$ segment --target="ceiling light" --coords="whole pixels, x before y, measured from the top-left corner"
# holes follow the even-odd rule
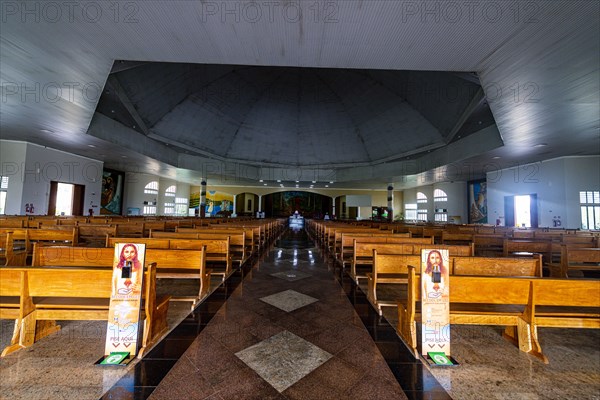
[[[97,147],[96,146],[92,144],[89,144],[88,147],[93,148]]]
[[[325,185],[326,188],[330,187],[328,186],[330,185]]]
[[[259,182],[261,182],[261,183],[265,181],[262,179],[260,179]]]
[[[499,159],[502,157],[498,156],[494,156],[494,157],[491,158],[493,159]]]
[[[317,182],[313,180],[312,183],[315,184]]]
[[[299,183],[299,181],[297,180],[294,182]]]
[[[121,155],[121,158],[127,158],[127,156],[125,155]]]
[[[262,184],[265,186],[267,186],[267,183]]]
[[[280,181],[282,180],[277,180],[278,183],[282,182]]]
[[[547,146],[547,143],[542,143],[534,145],[534,147],[543,147]]]
[[[41,129],[40,132],[47,133],[55,133],[51,130],[47,129]]]
[[[328,183],[332,184],[335,182],[331,181]]]

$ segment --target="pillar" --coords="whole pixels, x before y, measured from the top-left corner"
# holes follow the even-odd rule
[[[388,206],[387,204],[388,214],[388,221],[393,221],[393,187],[390,183],[387,188],[388,193],[387,194],[387,198]]]
[[[205,217],[206,203],[207,183],[205,179],[203,179],[201,183],[200,205],[200,217],[203,218]]]

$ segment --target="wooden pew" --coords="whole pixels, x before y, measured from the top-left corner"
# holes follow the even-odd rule
[[[0,221],[0,229],[13,228],[26,228],[26,217],[9,217],[7,218],[1,218]]]
[[[376,249],[373,252],[373,265],[372,272],[367,272],[368,285],[367,298],[380,315],[382,315],[382,306],[396,306],[397,301],[385,301],[377,297],[377,289],[379,284],[406,284],[408,281],[408,269],[409,265],[420,265],[421,261],[421,256],[412,254],[389,254],[379,253]]]
[[[368,272],[372,271],[373,257],[373,250],[377,249],[380,253],[397,254],[411,254],[420,255],[422,249],[434,248],[441,249],[448,249],[450,256],[474,256],[474,244],[467,245],[437,245],[422,242],[433,242],[433,237],[427,238],[404,238],[392,243],[363,242],[356,239],[354,244],[350,275],[357,283],[359,278],[367,278],[366,274],[359,274],[357,271],[357,266],[362,266],[367,268]]]
[[[111,293],[113,272],[112,268],[52,267],[4,267],[0,272],[3,282],[7,276],[14,282],[18,272],[20,289],[19,298],[19,313],[15,322],[15,331],[10,345],[3,350],[2,357],[22,348],[31,346],[36,341],[61,329],[54,321],[59,320],[107,320]],[[167,327],[168,296],[156,298],[156,264],[149,264],[144,277],[144,314],[143,337],[138,357],[142,356],[145,350],[160,337]],[[8,314],[15,312],[6,310]]]
[[[537,327],[589,328],[600,329],[600,280],[573,280],[538,278],[456,276],[450,276],[450,324],[487,325],[497,325],[506,326],[504,337],[517,344],[520,350],[531,354],[548,363],[539,343]],[[399,320],[397,330],[402,339],[417,353],[416,323],[421,321],[421,314],[417,307],[421,297],[421,283],[414,267],[410,266],[408,276],[408,291],[406,300],[400,299],[398,306]]]
[[[450,273],[454,275],[505,276],[509,276],[516,277],[520,276],[535,277],[542,277],[542,256],[539,254],[535,254],[528,258],[483,257],[453,257],[450,270]]]
[[[179,228],[176,233],[198,233],[198,239],[223,238],[230,236],[230,251],[233,261],[238,263],[241,267],[250,257],[254,250],[254,231],[250,228],[235,227],[221,224],[216,226],[211,226],[204,228]]]
[[[460,232],[456,233],[445,231],[443,231],[441,236],[442,244],[470,244],[473,240],[473,233]]]
[[[551,275],[554,277],[569,278],[569,271],[579,270],[580,271],[600,271],[600,248],[585,248],[573,247],[570,245],[562,245],[561,250],[561,259],[560,263],[553,263],[549,264]]]
[[[172,239],[150,238],[135,238],[135,243],[146,244],[147,248],[157,249],[188,250],[199,250],[206,246],[206,264],[211,267],[211,275],[220,275],[224,281],[233,273],[231,257],[229,251],[229,238],[225,239],[212,239],[208,240],[190,239]],[[115,243],[132,242],[131,238],[118,238],[106,237],[106,247],[114,248]]]
[[[515,239],[505,238],[503,245],[503,257],[526,255],[524,256],[528,256],[534,253],[542,254],[544,262],[544,264],[552,262],[552,257],[553,245],[551,241],[544,240],[524,239]]]
[[[33,253],[33,247],[35,243],[41,243],[59,245],[69,245],[74,246],[78,244],[79,238],[79,234],[78,227],[65,226],[64,229],[35,229],[31,228],[15,229],[0,229],[0,234],[4,232],[10,231],[12,232],[13,244],[18,247],[25,247],[28,256]]]
[[[378,231],[380,232],[358,233],[352,233],[342,232],[340,242],[335,254],[336,260],[338,262],[345,268],[346,263],[349,264],[352,262],[353,249],[354,245],[354,239],[361,241],[370,242],[393,243],[411,243],[411,241],[421,243],[433,243],[427,239],[419,238],[413,239],[410,237],[410,233],[399,233],[395,234],[390,231]]]
[[[413,245],[409,243],[382,243],[360,242],[354,239],[353,256],[349,275],[358,285],[358,280],[367,278],[366,272],[367,273],[372,271],[373,259],[374,251],[390,254],[413,254]],[[359,267],[366,267],[367,271],[359,273],[358,268]]]
[[[81,242],[91,246],[97,247],[101,247],[104,242],[107,235],[112,237],[117,236],[117,225],[111,225],[92,223],[88,224],[79,224],[78,227],[79,231],[79,235]]]
[[[21,246],[15,244],[12,231],[4,231],[0,233],[0,264],[7,266],[25,266],[26,262],[27,254],[25,245]]]
[[[19,348],[22,336],[21,333],[22,329],[32,329],[31,313],[35,310],[35,308],[28,293],[28,289],[25,270],[15,267],[9,267],[7,268],[0,268],[0,319],[7,319],[15,321],[12,338],[8,347],[1,354],[2,357]]]
[[[156,275],[159,279],[169,278],[174,279],[200,279],[199,291],[197,296],[170,296],[173,301],[192,301],[192,310],[210,291],[210,276],[211,270],[206,268],[206,246],[202,246],[196,250],[182,250],[146,248],[145,261],[157,264]],[[58,266],[73,267],[112,267],[114,260],[114,244],[112,248],[68,247],[53,246],[55,247],[36,246],[33,262],[34,267],[54,267]],[[129,239],[116,243],[131,243]]]
[[[496,255],[499,255],[503,254],[504,238],[504,234],[473,234],[473,240],[475,247],[475,255],[481,256],[490,255],[489,253]]]
[[[458,275],[520,277],[524,276],[531,277],[541,277],[542,271],[542,262],[541,255],[535,255],[530,258],[473,257],[451,256],[448,267],[450,275]],[[382,306],[397,306],[396,301],[378,299],[377,292],[377,284],[406,284],[408,280],[408,265],[421,266],[421,256],[417,254],[411,256],[380,253],[376,248],[373,253],[373,271],[367,275],[368,281],[368,289],[367,298],[382,316]],[[420,267],[416,273],[420,274]]]

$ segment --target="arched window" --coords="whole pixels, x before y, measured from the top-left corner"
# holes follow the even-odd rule
[[[176,185],[170,185],[165,191],[165,196],[171,197],[175,197],[176,195],[176,189],[177,191]]]
[[[446,208],[439,208],[435,207],[434,222],[448,222],[448,216]],[[440,189],[434,189],[434,203],[441,202],[448,202],[448,197],[446,192]]]
[[[158,194],[158,190],[159,186],[158,181],[153,181],[151,182],[150,182],[145,186],[144,193],[147,194]]]
[[[427,209],[425,205],[423,209],[422,207],[427,203],[427,196],[421,192],[417,192],[417,204],[421,206],[419,208],[417,211],[417,220],[420,221],[427,221]]]
[[[176,210],[175,209],[175,201],[174,197],[176,196],[176,185],[170,185],[165,191],[164,215],[174,215]]]
[[[447,202],[448,200],[448,198],[447,193],[440,189],[435,189],[434,192],[434,202]]]

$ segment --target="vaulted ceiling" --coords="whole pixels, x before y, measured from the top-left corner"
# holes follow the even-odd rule
[[[400,188],[448,180],[464,180],[482,177],[486,170],[562,156],[600,154],[600,13],[597,1],[475,2],[399,2],[371,1],[261,2],[91,2],[78,4],[3,2],[0,47],[0,72],[3,92],[0,113],[1,139],[25,140],[101,160],[110,168],[155,174],[194,184],[204,175],[214,184],[256,184],[258,180],[335,182],[335,187],[385,188],[389,182]]]

